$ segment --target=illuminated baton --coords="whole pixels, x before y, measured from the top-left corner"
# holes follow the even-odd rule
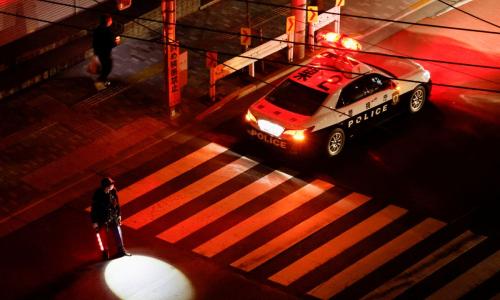
[[[101,251],[105,251],[104,250],[103,246],[100,235],[97,231],[96,235],[99,245]]]

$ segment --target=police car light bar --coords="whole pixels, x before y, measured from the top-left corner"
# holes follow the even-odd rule
[[[346,35],[333,32],[326,32],[328,33],[323,33],[318,35],[319,37],[319,42],[321,42],[327,46],[333,46],[346,49],[359,51],[360,49],[361,51],[361,44],[356,40]]]

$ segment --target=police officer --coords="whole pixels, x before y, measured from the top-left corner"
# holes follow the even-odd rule
[[[108,237],[107,235],[110,229],[112,231],[115,239],[116,246],[118,250],[118,256],[130,256],[131,254],[126,250],[124,246],[121,228],[121,217],[117,191],[114,185],[114,181],[109,177],[104,177],[101,181],[101,185],[95,192],[93,196],[91,210],[91,218],[93,226],[97,233],[97,237],[101,248],[103,260],[109,259]]]

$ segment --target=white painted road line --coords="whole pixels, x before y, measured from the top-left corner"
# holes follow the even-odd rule
[[[182,239],[203,227],[211,223],[234,210],[240,207],[282,183],[291,178],[293,176],[278,171],[274,171],[230,195],[181,222],[157,235],[157,237],[169,242],[174,243]]]
[[[487,238],[484,236],[476,235],[469,231],[467,231],[462,234],[413,265],[409,268],[367,295],[362,299],[394,299],[412,286],[416,284],[435,272]]]
[[[405,209],[390,205],[379,211],[367,219],[351,228],[335,238],[329,241],[270,277],[269,279],[283,285],[288,285],[344,251],[372,234],[382,228],[396,220],[407,212]]]
[[[351,265],[342,271],[311,290],[307,294],[323,299],[330,298],[372,272],[384,264],[423,240],[444,226],[446,224],[433,218],[428,218],[422,222],[402,234]]]
[[[231,264],[232,266],[246,271],[250,271],[261,265],[267,261],[293,246],[321,229],[342,217],[368,201],[370,198],[361,194],[355,193],[351,194],[336,202],[285,232],[258,248],[237,260]]]
[[[215,237],[196,248],[194,251],[207,257],[211,257],[229,247],[263,227],[272,222],[303,204],[313,199],[332,187],[334,185],[321,180],[315,180],[315,181],[290,194],[261,211]]]
[[[258,163],[245,157],[242,157],[237,160],[225,166],[178,191],[156,202],[150,206],[140,211],[123,221],[123,224],[134,229],[138,229],[148,224],[165,215],[171,211],[185,204],[238,175],[246,171]]]

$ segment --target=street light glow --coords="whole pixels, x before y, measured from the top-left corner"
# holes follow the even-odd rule
[[[150,257],[137,255],[126,256],[110,261],[106,267],[105,272],[105,281],[114,294],[121,299],[139,299],[143,300],[154,299],[158,299],[189,300],[194,299],[194,292],[191,284],[184,274],[174,267],[158,259]]]

